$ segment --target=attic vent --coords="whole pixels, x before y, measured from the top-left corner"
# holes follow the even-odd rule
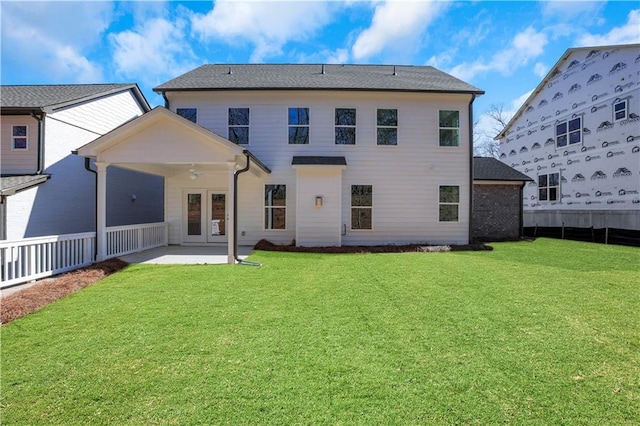
[[[229,65],[228,75],[232,75],[233,74],[232,69],[231,65],[230,67]]]
[[[397,76],[396,66],[394,64],[393,71],[393,75],[396,76]]]
[[[325,66],[326,65],[322,64],[322,70],[321,72],[324,76],[325,72]]]

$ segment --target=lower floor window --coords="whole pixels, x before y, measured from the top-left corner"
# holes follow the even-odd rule
[[[372,214],[373,194],[372,185],[351,185],[351,229],[358,230],[372,230]]]
[[[558,201],[560,194],[560,187],[559,189],[560,182],[559,173],[559,172],[541,175],[538,176],[538,189],[539,193],[538,197],[539,201]]]
[[[286,185],[268,184],[270,185],[265,185],[264,200],[264,226],[266,230],[275,229],[286,229]]]
[[[439,222],[459,222],[459,207],[460,195],[459,186],[446,186],[444,185],[439,187]]]

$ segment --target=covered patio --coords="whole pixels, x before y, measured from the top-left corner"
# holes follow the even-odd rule
[[[227,246],[180,246],[173,245],[159,247],[119,257],[129,263],[152,264],[227,264],[228,262]],[[238,246],[238,257],[243,260],[247,258],[253,251],[253,248],[249,246]]]

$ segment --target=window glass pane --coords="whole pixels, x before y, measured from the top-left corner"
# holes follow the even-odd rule
[[[187,235],[202,235],[201,224],[201,194],[187,194]]]
[[[229,125],[249,125],[249,108],[229,108]]]
[[[563,134],[567,132],[567,123],[565,122],[559,123],[561,124],[556,125],[556,136]]]
[[[372,185],[352,185],[351,190],[351,206],[372,206]]]
[[[616,112],[615,115],[615,120],[621,120],[625,118],[625,111],[620,111],[622,112]]]
[[[289,144],[309,144],[309,127],[301,127],[293,126],[289,128]]]
[[[397,126],[397,109],[377,109],[377,126]]]
[[[176,113],[181,116],[195,123],[197,122],[197,109],[195,108],[177,108]]]
[[[288,117],[288,121],[289,125],[309,125],[309,108],[289,108]]]
[[[377,128],[377,145],[397,145],[397,128]]]
[[[286,185],[265,185],[265,206],[286,206]]]
[[[439,205],[439,220],[442,222],[449,222],[447,221],[458,222],[458,205]]]
[[[558,186],[559,184],[559,173],[553,173],[548,175],[549,177],[549,186]]]
[[[439,197],[440,202],[453,203],[459,203],[459,186],[440,186]]]
[[[440,129],[440,146],[459,146],[459,131],[452,129]]]
[[[14,138],[13,141],[13,148],[16,149],[27,149],[27,139],[25,138]]]
[[[538,185],[540,187],[547,187],[547,175],[541,175],[539,176]]]
[[[335,125],[347,125],[356,126],[356,109],[352,109],[336,108],[335,111]]]
[[[620,111],[624,110],[626,106],[626,102],[620,102],[614,105],[614,111]]]
[[[211,194],[211,221],[212,219],[211,235],[226,235],[225,218],[226,220],[226,198],[225,194]]]
[[[335,143],[345,145],[355,145],[356,141],[356,135],[355,128],[351,127],[335,127]]]
[[[581,134],[579,130],[577,131],[571,132],[569,135],[569,143],[571,144],[580,143],[581,141]]]
[[[286,208],[265,208],[265,223],[264,225],[265,229],[286,229]]]
[[[539,189],[539,200],[542,201],[546,201],[547,199],[547,190],[546,188],[542,189],[543,188]]]
[[[452,111],[444,110],[439,112],[439,127],[444,127],[455,128],[459,127],[459,111]]]
[[[572,131],[579,130],[581,126],[581,119],[579,118],[577,118],[570,121],[569,122],[569,129],[570,133]]]
[[[556,140],[557,144],[558,147],[562,147],[567,145],[567,135],[565,134],[556,138],[558,139]]]
[[[549,201],[556,201],[558,200],[557,189],[558,188],[552,187],[554,188],[549,188]]]
[[[372,229],[372,208],[351,208],[351,229]]]
[[[19,137],[20,136],[27,136],[27,126],[13,126],[13,136]]]
[[[249,127],[229,127],[229,140],[237,144],[249,144]]]

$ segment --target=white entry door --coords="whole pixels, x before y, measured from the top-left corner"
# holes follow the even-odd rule
[[[228,199],[226,191],[200,190],[186,190],[184,193],[184,224],[183,241],[194,243],[227,243],[227,224],[228,220],[227,213],[228,209],[227,204]]]

